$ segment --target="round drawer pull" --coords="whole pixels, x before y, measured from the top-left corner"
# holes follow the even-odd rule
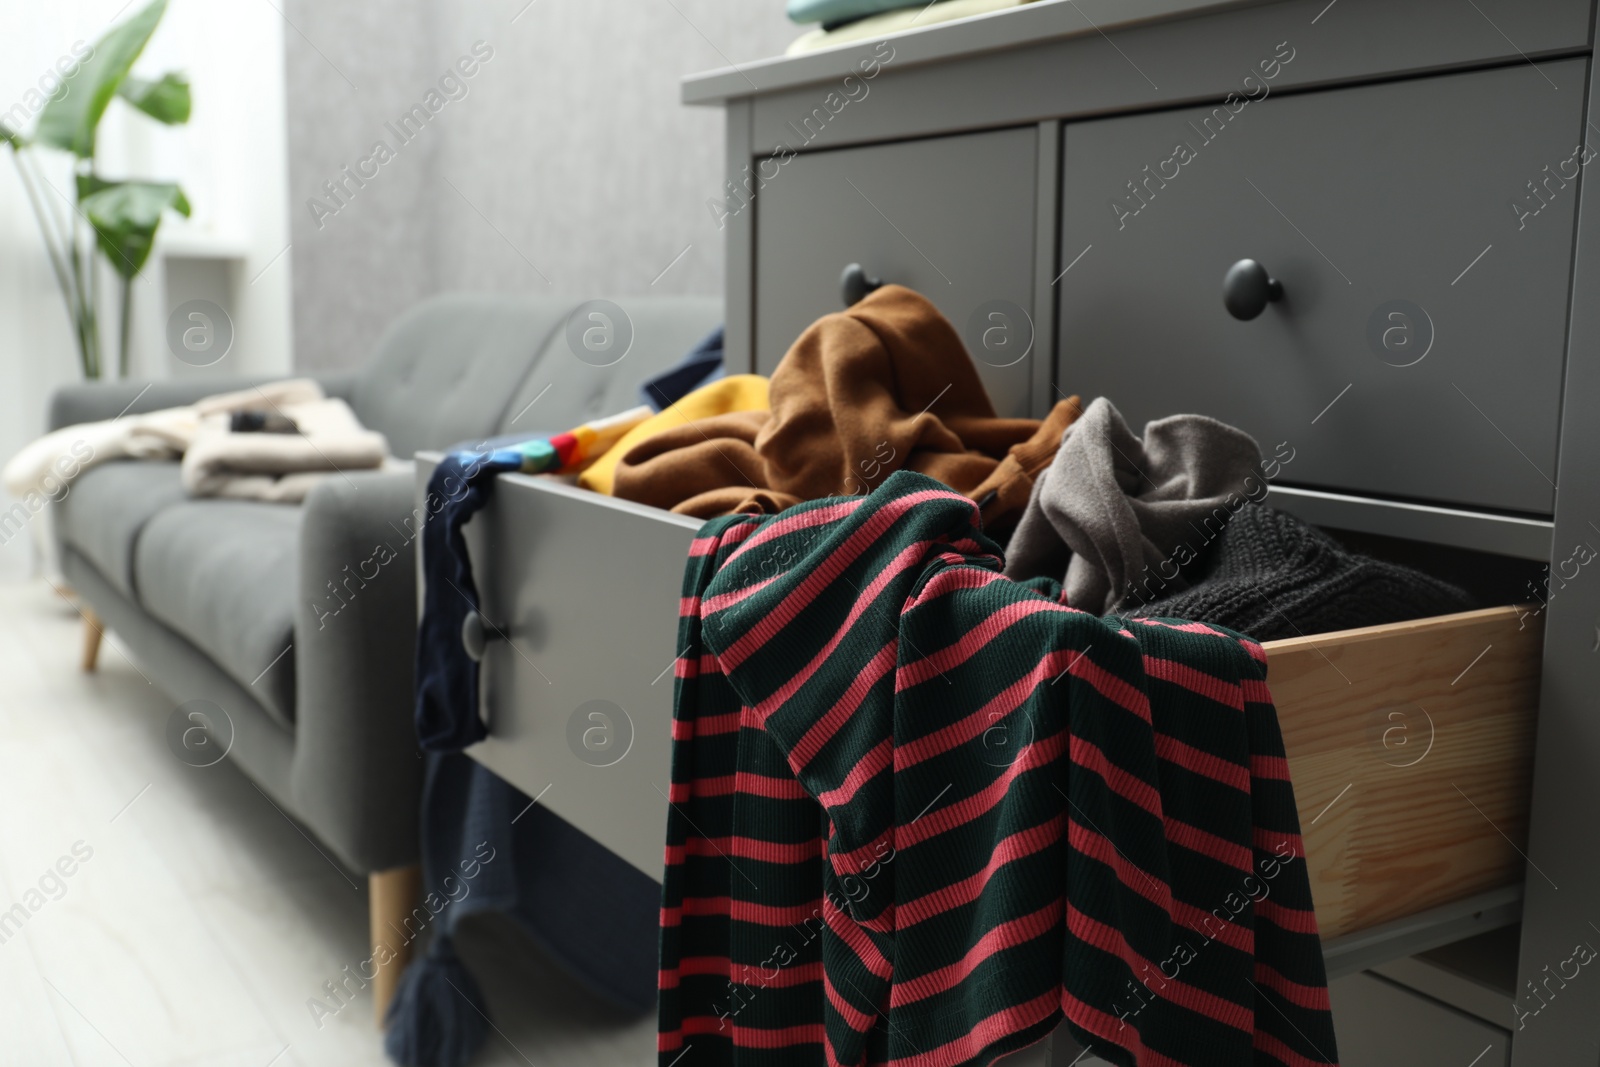
[[[469,613],[464,619],[461,632],[462,649],[473,662],[481,662],[490,642],[501,638],[501,634],[479,613],[474,611]]]
[[[841,297],[845,306],[850,307],[884,284],[882,280],[868,276],[860,263],[851,263],[845,267],[840,276]]]
[[[1232,265],[1225,276],[1223,298],[1225,306],[1232,317],[1247,321],[1258,317],[1269,303],[1281,300],[1284,292],[1281,282],[1270,276],[1263,265],[1252,259],[1243,259]]]

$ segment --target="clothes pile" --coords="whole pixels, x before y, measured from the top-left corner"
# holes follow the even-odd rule
[[[1205,625],[1103,617],[1061,605],[1054,582],[1011,582],[972,502],[926,477],[900,471],[866,498],[805,503],[777,516],[736,516],[708,522],[692,546],[683,589],[662,927],[660,1061],[725,1065],[889,1063],[984,1066],[1047,1035],[1064,1016],[1079,1040],[1115,1064],[1336,1063],[1326,983],[1295,803],[1259,644]]]
[[[643,406],[548,437],[450,450],[429,479],[429,519],[422,528],[423,602],[418,631],[414,717],[425,758],[421,840],[424,886],[430,892],[445,894],[455,871],[473,858],[468,852],[486,846],[500,861],[474,894],[443,914],[426,955],[406,969],[385,1019],[385,1049],[392,1060],[403,1067],[458,1067],[471,1060],[488,1035],[488,1006],[476,981],[457,955],[454,943],[457,927],[467,916],[492,912],[508,914],[591,993],[633,1015],[648,1011],[652,1002],[655,954],[650,950],[659,892],[654,882],[462,752],[487,734],[480,717],[478,665],[462,652],[463,625],[480,607],[462,527],[487,503],[497,474],[508,473],[570,475],[587,469],[653,416],[651,407]]]
[[[660,961],[633,954],[608,934],[590,956],[571,937],[572,910],[519,859],[480,905],[517,914],[596,993],[637,1011],[658,982],[662,1067],[694,1047],[697,1062],[738,1065],[904,1062],[909,1065],[986,1065],[1066,1023],[1100,1057],[1122,1064],[1336,1063],[1321,953],[1294,801],[1259,640],[1470,609],[1467,594],[1426,575],[1348,552],[1329,536],[1262,502],[1275,467],[1247,433],[1200,415],[1171,415],[1135,434],[1109,399],[1064,398],[1043,420],[998,418],[955,330],[925,297],[891,284],[805,330],[769,378],[724,370],[718,333],[641,390],[650,407],[514,447],[456,451],[436,471],[429,492],[448,502],[424,530],[425,603],[418,648],[417,728],[430,757],[424,879],[435,885],[469,839],[596,874],[582,907],[626,931],[659,920]],[[551,814],[513,825],[530,801],[460,753],[482,737],[476,672],[458,637],[477,600],[461,529],[505,470],[562,475],[584,489],[707,519],[687,561],[680,623],[667,858],[663,889]],[[408,973],[390,1019],[389,1052],[399,1063],[463,1063],[482,1039],[481,998],[450,948],[449,929]]]
[[[925,297],[902,286],[885,285],[844,311],[822,317],[802,334],[767,380],[755,375],[730,375],[694,390],[632,429],[577,478],[582,487],[703,519],[729,514],[773,514],[806,500],[867,494],[900,469],[926,474],[977,502],[986,534],[1004,546],[1008,578],[1051,577],[1062,583],[1065,603],[1097,614],[1168,615],[1234,628],[1260,640],[1466,610],[1474,606],[1465,592],[1418,572],[1347,552],[1325,534],[1265,504],[1271,467],[1250,435],[1203,415],[1179,414],[1152,422],[1137,436],[1109,399],[1063,398],[1043,420],[996,417],[975,366],[952,325]]]
[[[806,499],[866,493],[900,468],[925,473],[980,502],[988,530],[1008,532],[1026,508],[1035,475],[1048,464],[1082,405],[1076,396],[1058,402],[1045,420],[997,417],[973,362],[952,325],[925,297],[899,285],[885,285],[845,311],[823,317],[804,332],[776,368],[766,390],[749,386],[738,410],[726,404],[716,416],[696,416],[688,407],[751,376],[730,377],[692,394],[664,412],[655,426],[641,426],[618,445],[619,457],[603,459],[595,475],[580,476],[579,485],[702,519],[732,512],[776,512]]]

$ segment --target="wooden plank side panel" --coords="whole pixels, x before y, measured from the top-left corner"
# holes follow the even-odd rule
[[[1269,684],[1276,703],[1300,812],[1321,935],[1329,939],[1519,880],[1523,872],[1535,718],[1538,701],[1542,621],[1513,606],[1267,643]]]

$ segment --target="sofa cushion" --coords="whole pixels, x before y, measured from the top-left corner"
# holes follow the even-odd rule
[[[298,587],[298,554],[302,507],[281,504],[221,500],[187,500],[164,509],[147,522],[134,551],[134,582],[139,602],[147,612],[200,648],[286,727],[294,722],[295,658],[292,645],[295,593]]]
[[[643,381],[677,364],[689,350],[721,322],[722,304],[719,298],[671,296],[618,297],[615,302],[628,317],[632,336],[627,353],[611,364],[601,359],[580,359],[574,352],[564,325],[545,339],[518,390],[507,405],[494,432],[504,434],[558,432],[597,417],[616,413],[641,404],[640,386]]]
[[[674,364],[721,320],[722,306],[719,298],[644,296],[618,298],[632,339],[624,356],[613,361],[602,357],[579,358],[568,339],[568,319],[582,304],[574,298],[532,297],[515,300],[493,295],[452,294],[432,298],[392,324],[351,392],[351,403],[363,424],[388,436],[392,453],[404,459],[423,449],[438,449],[500,433],[559,431],[637,405],[639,383]]]
[[[578,302],[574,299],[543,297],[514,300],[502,296],[457,294],[434,297],[398,319],[385,334],[353,390],[351,404],[364,425],[387,435],[393,454],[404,459],[423,449],[442,449],[455,442],[492,433],[536,355]]]
[[[89,468],[73,481],[66,495],[53,506],[56,535],[93,564],[108,582],[130,599],[136,599],[134,572],[134,549],[143,529],[154,515],[185,500],[177,462],[118,460]]]

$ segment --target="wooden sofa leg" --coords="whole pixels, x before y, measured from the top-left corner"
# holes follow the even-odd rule
[[[103,623],[91,608],[81,609],[85,624],[83,639],[81,667],[84,672],[95,672],[104,630]]]
[[[372,983],[375,1016],[380,1028],[401,976],[411,959],[411,947],[404,937],[404,920],[411,915],[421,896],[421,872],[419,864],[373,872],[369,876],[370,939],[376,973]]]

